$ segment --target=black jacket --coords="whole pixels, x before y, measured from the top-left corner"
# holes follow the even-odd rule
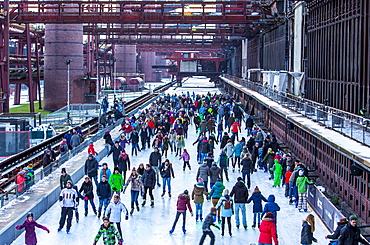
[[[150,155],[149,160],[149,164],[152,166],[158,166],[156,167],[160,166],[161,162],[162,162],[161,159],[161,154],[158,152],[152,152]]]
[[[80,194],[82,191],[85,197],[88,197],[88,199],[93,199],[94,197],[93,190],[93,186],[92,181],[87,182],[86,184],[85,180],[79,190]]]
[[[234,186],[231,192],[230,191],[230,195],[232,198],[235,194],[234,201],[236,203],[246,203],[249,197],[248,190],[245,185],[242,181],[238,181]]]
[[[133,131],[131,134],[131,139],[130,137],[131,143],[138,143],[139,141],[139,135],[137,131]]]
[[[85,175],[89,176],[90,177],[94,177],[98,176],[98,163],[95,158],[90,159],[92,160],[88,159],[85,162]]]
[[[111,194],[111,188],[108,182],[108,181],[103,182],[102,180],[97,186],[97,194],[99,198],[99,199],[103,199],[110,198]]]
[[[105,139],[105,143],[110,145],[113,146],[114,144],[112,139],[110,133],[108,133],[106,132],[103,137]]]
[[[227,143],[230,138],[228,135],[227,136],[223,136],[221,140],[220,149],[223,149],[225,147]]]
[[[248,174],[249,172],[250,174],[253,168],[253,163],[251,159],[249,158],[243,158],[242,162],[241,160],[242,167],[243,165],[242,169],[242,173]]]
[[[142,178],[144,188],[145,187],[155,187],[156,181],[156,175],[154,170],[152,169],[148,170],[146,170],[145,169],[144,174]]]
[[[342,229],[343,228],[344,228],[346,224],[338,224],[337,228],[336,229],[332,235],[327,235],[327,238],[330,239],[338,239],[340,235],[340,233]]]
[[[200,145],[200,149],[201,153],[209,153],[210,151],[210,146],[208,142],[209,141],[202,141],[202,143]]]
[[[246,127],[248,128],[252,128],[254,124],[253,119],[249,117],[248,117],[246,121]]]
[[[127,171],[127,169],[130,169],[130,160],[128,154],[126,159],[124,159],[121,155],[118,159],[118,167],[121,172],[123,171]]]
[[[338,245],[358,245],[359,242],[363,243],[368,245],[369,243],[360,236],[360,230],[357,226],[355,227],[351,226],[351,224],[349,223],[344,226],[344,227],[340,232],[340,236],[338,241]]]
[[[164,162],[163,162],[159,168],[159,169],[161,172],[162,179],[163,178],[171,178],[172,175],[173,179],[175,177],[174,174],[173,168],[171,162],[167,167]]]
[[[302,225],[301,238],[301,244],[312,244],[314,239],[313,234],[311,231],[311,225],[306,221],[304,221]]]
[[[118,146],[118,148],[114,145],[113,145],[110,150],[108,154],[109,157],[113,152],[113,159],[118,159],[120,154],[122,150],[121,146]]]

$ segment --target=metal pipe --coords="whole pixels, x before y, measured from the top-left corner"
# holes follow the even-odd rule
[[[70,107],[70,64],[72,61],[73,60],[69,59],[66,61],[67,69],[67,107],[68,117],[69,119]]]

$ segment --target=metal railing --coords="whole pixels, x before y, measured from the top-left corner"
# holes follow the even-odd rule
[[[340,133],[368,146],[370,146],[370,120],[366,118],[347,112],[322,104],[285,92],[277,91],[269,87],[240,78],[224,74],[223,77],[229,80],[245,87],[251,90],[255,91],[276,102],[321,124]]]

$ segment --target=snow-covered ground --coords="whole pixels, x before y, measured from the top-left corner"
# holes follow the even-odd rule
[[[182,171],[182,162],[173,154],[169,154],[168,158],[173,164],[176,178],[172,180],[172,199],[166,195],[161,199],[162,188],[154,189],[155,207],[151,208],[148,204],[139,211],[135,212],[126,222],[123,215],[122,228],[125,244],[198,244],[202,233],[202,222],[197,222],[188,212],[186,226],[187,234],[183,234],[181,230],[182,218],[181,216],[173,235],[168,234],[175,218],[177,196],[186,189],[191,192],[196,181],[196,174],[198,166],[196,159],[196,146],[191,146],[197,137],[193,124],[189,129],[189,137],[186,141],[186,146],[191,156],[192,171]],[[50,234],[37,228],[38,245],[49,244],[58,245],[73,244],[91,244],[102,222],[94,215],[90,206],[88,217],[83,216],[84,209],[82,201],[79,207],[80,217],[80,223],[73,221],[70,235],[65,233],[65,229],[61,232],[57,232],[61,209],[58,202],[36,221],[52,230]],[[251,176],[252,184],[250,195],[255,185],[259,187],[265,197],[271,194],[276,195],[276,201],[282,209],[278,214],[278,226],[279,244],[288,245],[300,244],[300,234],[302,221],[309,214],[300,212],[292,206],[288,205],[288,201],[284,196],[284,188],[272,188],[272,181],[268,181],[268,174],[259,171]],[[225,231],[225,237],[221,237],[220,232],[215,229],[216,239],[216,244],[257,244],[259,233],[258,229],[252,229],[252,204],[247,204],[247,214],[248,230],[236,229],[234,215],[232,219],[232,230],[233,236],[229,237]],[[216,88],[203,88],[211,84],[205,79],[190,79],[180,88],[168,91],[179,93],[188,91],[198,93],[215,92]],[[324,245],[329,244],[325,237],[327,231],[323,224],[316,217],[316,230],[314,235],[318,240],[317,244]],[[148,149],[131,158],[131,167],[136,167],[141,163],[148,163],[149,154],[153,149]],[[230,191],[240,174],[230,172],[230,182],[223,183]],[[126,207],[130,208],[130,194],[127,190],[125,195],[121,194],[121,198]],[[212,206],[211,201],[205,201],[203,208],[204,217]],[[108,162],[109,168],[113,168],[112,156],[101,159],[100,163]],[[24,233],[11,244],[15,245],[24,244]],[[194,85],[203,86],[199,89],[189,88]],[[215,155],[219,156],[219,147],[216,148]],[[192,201],[192,208],[195,213],[195,206]],[[204,244],[210,244],[208,237]],[[95,204],[99,203],[95,194]],[[82,180],[77,185],[81,186]],[[101,239],[98,244],[103,244]],[[140,204],[143,199],[139,198]],[[128,150],[132,152],[129,145]]]

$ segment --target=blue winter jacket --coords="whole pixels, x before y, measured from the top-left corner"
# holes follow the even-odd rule
[[[267,202],[267,199],[260,193],[262,192],[254,192],[251,197],[247,200],[247,203],[251,203],[249,202],[253,201],[253,213],[263,212],[262,211],[262,201]]]
[[[270,212],[274,215],[275,221],[277,218],[277,211],[280,211],[280,209],[279,205],[275,203],[275,197],[274,195],[270,195],[267,200],[269,201],[265,204],[264,209],[262,213],[262,218],[266,213]]]
[[[233,149],[232,155],[233,153],[235,156],[236,157],[240,157],[241,153],[243,149],[243,146],[240,144],[236,144]]]
[[[211,191],[209,195],[210,198],[221,198],[223,191],[225,188],[225,187],[221,181],[217,181],[214,186],[213,186]]]

